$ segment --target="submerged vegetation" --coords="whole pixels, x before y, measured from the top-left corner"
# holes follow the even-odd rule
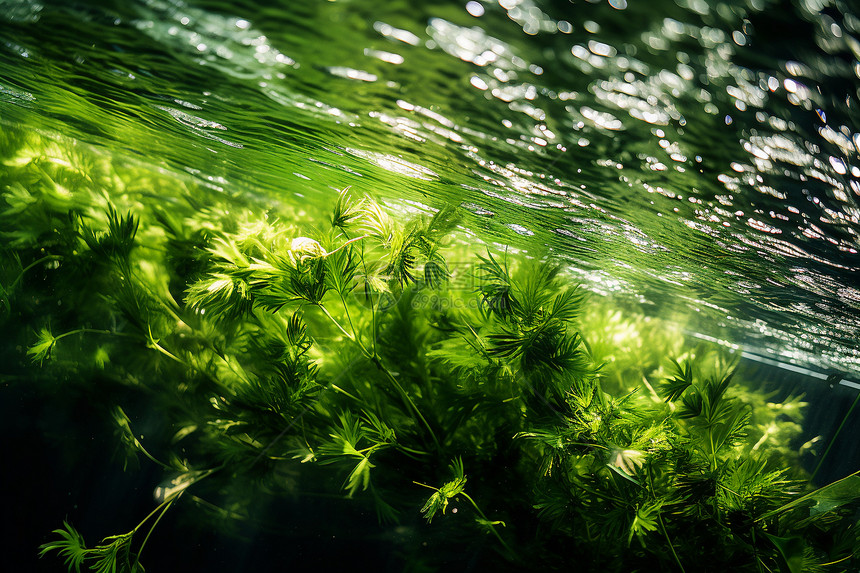
[[[686,346],[680,333],[656,321],[612,310],[571,285],[550,260],[475,249],[456,241],[457,211],[447,208],[403,220],[378,203],[345,188],[328,219],[283,208],[266,211],[211,188],[189,188],[179,180],[134,167],[123,167],[67,143],[6,134],[3,149],[13,149],[0,180],[0,324],[10,341],[2,351],[5,363],[16,364],[18,380],[97,396],[105,421],[112,426],[118,464],[129,473],[148,463],[164,469],[155,509],[134,528],[89,547],[73,524],[66,522],[41,546],[41,555],[62,558],[70,571],[142,571],[141,554],[165,511],[188,512],[224,525],[256,522],[261,505],[326,495],[332,509],[371,509],[380,530],[399,524],[413,532],[396,543],[404,563],[435,569],[481,554],[481,562],[518,569],[567,566],[610,571],[844,571],[859,566],[858,474],[815,490],[800,467],[798,451],[803,405],[800,396],[773,403],[765,392],[740,382],[732,357],[712,347]],[[161,425],[142,439],[127,411],[131,405],[160,412]]]

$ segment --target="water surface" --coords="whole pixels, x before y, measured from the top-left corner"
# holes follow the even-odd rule
[[[467,214],[462,225],[492,248],[554,254],[587,288],[687,322],[695,332],[779,361],[849,373],[860,364],[860,289],[858,285],[860,210],[860,135],[857,128],[860,75],[860,20],[848,2],[742,0],[602,1],[501,0],[497,2],[219,1],[140,0],[118,2],[18,1],[0,0],[0,126],[67,136],[122,161],[136,162],[235,195],[253,197],[262,208],[329,203],[344,185],[387,200],[391,207],[461,205]]]

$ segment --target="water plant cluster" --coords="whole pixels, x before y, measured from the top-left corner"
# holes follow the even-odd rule
[[[153,510],[132,529],[93,543],[69,521],[46,534],[42,557],[63,560],[70,571],[142,571],[146,545],[165,512],[184,512],[229,530],[261,524],[262,507],[318,496],[347,520],[368,511],[373,530],[402,532],[391,548],[402,557],[403,570],[432,570],[478,558],[483,568],[580,568],[610,571],[845,571],[858,569],[858,474],[814,490],[800,465],[798,452],[804,404],[798,396],[772,403],[765,390],[741,383],[731,356],[712,347],[688,345],[676,328],[612,309],[572,285],[551,260],[471,247],[455,240],[459,214],[452,207],[403,217],[353,190],[343,189],[327,219],[283,205],[264,210],[245,199],[124,164],[66,142],[7,132],[2,148],[10,150],[0,180],[0,326],[9,338],[0,355],[16,371],[9,379],[92,393],[114,438],[116,462],[128,473],[153,464],[163,470]],[[142,437],[130,409],[158,411],[160,422]]]

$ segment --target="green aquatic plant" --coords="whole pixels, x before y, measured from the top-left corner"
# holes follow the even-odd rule
[[[71,570],[141,571],[140,553],[167,510],[213,517],[216,523],[258,520],[255,510],[268,501],[322,497],[375,513],[381,528],[405,524],[446,550],[420,556],[433,569],[479,545],[488,568],[557,568],[573,562],[610,571],[640,570],[837,571],[857,566],[857,491],[852,478],[813,491],[800,465],[796,446],[804,404],[796,397],[773,405],[766,391],[745,385],[734,358],[707,345],[688,345],[680,332],[658,321],[609,307],[575,287],[551,259],[477,250],[456,242],[457,210],[449,208],[397,218],[374,199],[340,191],[332,213],[304,217],[287,211],[268,213],[223,194],[197,189],[206,201],[182,188],[153,200],[145,186],[121,183],[149,175],[103,162],[83,161],[60,146],[41,158],[35,137],[7,162],[0,207],[3,302],[0,322],[17,348],[16,367],[38,383],[97,396],[123,471],[131,472],[145,464],[165,474],[154,511],[130,531],[90,548],[68,521],[42,546],[41,555],[57,553]],[[162,422],[141,438],[128,413],[131,406],[161,412]]]
[[[81,565],[86,564],[89,570],[95,573],[115,573],[119,572],[138,573],[145,571],[139,559],[149,537],[161,518],[181,492],[176,493],[162,503],[129,532],[104,538],[100,544],[87,549],[83,536],[68,522],[63,522],[63,528],[54,530],[55,539],[42,545],[40,549],[40,556],[44,556],[54,550],[63,558],[69,571],[80,572]],[[152,517],[156,517],[137,550],[132,550],[134,536]]]

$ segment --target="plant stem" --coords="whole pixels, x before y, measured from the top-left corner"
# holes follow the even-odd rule
[[[68,336],[79,334],[99,334],[119,336],[123,337],[136,338],[134,335],[128,333],[124,333],[107,330],[94,329],[88,328],[81,328],[67,332],[54,337],[54,342]]]
[[[751,527],[750,531],[752,542],[752,546],[754,554],[756,561],[758,571],[761,573],[762,569],[762,560],[758,552],[757,544],[756,540],[755,527]]]
[[[164,463],[157,459],[148,452],[139,441],[135,437],[135,441],[141,452],[149,459],[158,465],[166,469],[171,469],[171,466]]]
[[[855,555],[851,554],[850,554],[838,560],[827,563],[822,564],[819,566],[824,567],[828,567],[834,565],[852,558]]]
[[[595,497],[595,499],[603,499],[614,502],[620,505],[626,505],[625,501],[619,498],[605,493],[601,493],[595,490],[585,486],[582,483],[578,482],[574,484],[574,486],[581,489]]]
[[[377,355],[377,346],[376,342],[377,336],[377,319],[376,315],[377,309],[372,299],[370,300],[371,316],[371,344],[374,357]],[[364,272],[365,280],[367,280],[367,268],[365,258],[365,243],[361,242],[361,259]]]
[[[166,512],[176,499],[177,499],[185,492],[183,490],[173,497],[161,504],[157,510],[162,507],[161,512],[150,528],[140,546],[136,554],[135,561],[135,568],[139,565],[140,557],[145,546],[154,529]],[[144,519],[135,529],[135,532],[152,514],[152,513]]]
[[[416,417],[425,426],[438,450],[441,450],[441,445],[427,420],[417,407],[412,399],[390,371],[382,364],[375,352],[371,353],[367,348],[355,335],[348,332],[329,312],[320,302],[316,304],[337,328],[350,340],[358,345],[364,355],[374,363],[377,367],[387,378],[399,393],[409,409],[411,409]]]
[[[647,379],[643,373],[642,378],[643,383],[649,391],[651,396],[655,403],[659,403],[663,402],[653,387]]]
[[[657,516],[662,530],[665,537],[669,546],[673,556],[681,572],[685,573],[685,570],[678,557],[673,544],[669,536],[664,523],[658,509]]]
[[[64,257],[56,255],[47,255],[38,259],[22,269],[22,270],[13,282],[9,286],[7,292],[10,294],[17,284],[23,277],[25,273],[34,267],[43,262],[51,260],[60,260]]]
[[[354,340],[358,340],[358,334],[352,322],[350,313],[342,292],[339,291],[338,293],[344,310],[347,317],[350,328],[352,331]]]
[[[843,418],[835,433],[831,439],[829,444],[812,474],[810,478],[810,482],[814,481],[817,474],[835,442],[850,416],[860,400],[860,392],[858,392],[857,396],[846,414]]]
[[[188,366],[186,362],[176,356],[161,346],[157,342],[152,335],[151,328],[148,328],[148,346],[161,353],[178,363],[184,366]]]
[[[469,501],[480,516],[490,527],[492,532],[505,549],[512,557],[516,554],[511,547],[506,543],[496,530],[494,525],[484,514],[473,499],[469,495],[464,492],[460,493]]]
[[[139,529],[154,515],[160,511],[163,511],[164,506],[171,504],[175,500],[185,491],[183,490],[171,497],[162,502],[138,523],[131,532],[133,535]]]
[[[205,471],[194,477],[180,489],[176,491],[161,503],[142,520],[138,524],[131,532],[132,535],[138,531],[154,514],[161,512],[150,528],[142,543],[137,553],[135,561],[135,566],[139,565],[140,556],[150,536],[157,525],[168,509],[177,499],[183,495],[187,488],[193,485],[224,467],[224,463],[222,465]]]
[[[350,340],[358,343],[364,353],[367,354],[367,350],[356,338],[354,334],[347,331],[329,312],[322,303],[315,303],[324,313],[330,320],[341,332],[345,336]]]
[[[400,384],[389,370],[384,367],[378,357],[375,356],[371,359],[380,371],[382,371],[396,389],[407,404],[413,411],[423,424],[429,433],[437,449],[441,451],[441,445],[436,436],[432,428],[426,419],[417,407],[414,402],[405,390]]]
[[[366,234],[361,236],[349,239],[343,244],[336,249],[323,255],[323,258],[327,257],[339,251],[350,244],[364,239],[369,237],[370,235]],[[347,234],[344,232],[345,236]]]

